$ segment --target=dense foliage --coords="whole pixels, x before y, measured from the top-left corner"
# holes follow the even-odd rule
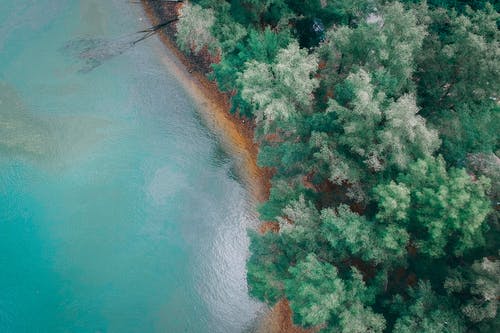
[[[500,200],[499,120],[500,62],[500,24],[499,5],[487,1],[431,0],[386,1],[382,0],[198,0],[184,6],[179,24],[178,40],[181,47],[195,53],[205,48],[216,58],[211,75],[221,89],[232,96],[233,111],[255,119],[255,139],[260,145],[259,164],[274,171],[269,200],[260,207],[261,219],[279,223],[280,232],[261,234],[251,231],[251,256],[248,262],[248,281],[251,295],[272,305],[283,297],[289,299],[296,325],[317,327],[323,332],[500,332],[498,305],[500,294],[500,276],[498,204]]]

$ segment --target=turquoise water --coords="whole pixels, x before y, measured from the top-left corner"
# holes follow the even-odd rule
[[[175,79],[167,74],[157,54],[159,41],[153,38],[114,57],[101,57],[99,66],[89,69],[88,59],[77,57],[85,44],[81,38],[109,41],[100,50],[116,54],[121,53],[125,41],[135,37],[130,34],[148,25],[140,7],[123,0],[0,0],[0,332],[248,332],[260,306],[248,298],[245,277],[247,246],[246,229],[257,224],[249,195],[238,179],[233,162],[199,118],[194,103]]]

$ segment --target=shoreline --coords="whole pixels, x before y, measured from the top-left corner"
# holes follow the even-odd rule
[[[270,186],[270,171],[259,167],[257,163],[258,146],[253,140],[253,129],[250,124],[234,114],[230,114],[230,102],[227,95],[219,91],[216,83],[208,80],[204,73],[196,69],[196,65],[183,53],[177,47],[173,39],[164,29],[156,33],[165,48],[162,52],[161,60],[169,72],[175,76],[196,103],[200,115],[209,129],[213,131],[221,141],[222,146],[232,155],[236,162],[242,178],[254,202],[261,203],[268,199]],[[147,19],[154,25],[160,23],[158,15],[149,0],[140,0]]]
[[[260,203],[268,200],[270,192],[270,181],[272,174],[272,169],[260,168],[257,164],[258,151],[259,147],[253,140],[254,135],[252,123],[246,122],[235,114],[230,113],[230,101],[228,95],[219,91],[216,83],[208,80],[205,74],[195,62],[194,57],[187,56],[179,50],[175,43],[175,29],[170,25],[157,33],[158,36],[165,48],[159,52],[165,53],[161,58],[167,70],[175,76],[198,105],[199,112],[208,127],[219,137],[224,148],[233,156],[253,202]],[[287,299],[282,299],[266,313],[257,325],[256,333],[311,333],[317,331],[313,329],[305,329],[295,326],[292,319],[292,312]],[[161,9],[159,14],[149,0],[140,0],[147,18],[153,25],[160,24],[160,16],[165,16],[165,9]],[[258,230],[262,233],[279,231],[278,223],[259,220]],[[183,3],[168,3],[162,5],[170,6],[173,11],[177,11]]]

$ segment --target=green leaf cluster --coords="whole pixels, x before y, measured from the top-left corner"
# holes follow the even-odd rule
[[[279,233],[248,232],[251,241],[247,280],[251,295],[272,305],[284,297],[289,300],[295,324],[324,332],[499,332],[499,260],[500,228],[498,206],[500,195],[499,129],[500,53],[499,6],[488,1],[434,0],[423,1],[341,0],[201,0],[196,2],[193,18],[186,31],[196,31],[200,25],[206,30],[194,39],[183,32],[186,46],[216,48],[221,57],[210,75],[231,98],[233,109],[255,121],[255,139],[260,146],[258,164],[274,171],[269,199],[258,208],[262,220],[279,222]],[[319,19],[327,30],[324,41],[318,43],[304,43],[305,38]]]

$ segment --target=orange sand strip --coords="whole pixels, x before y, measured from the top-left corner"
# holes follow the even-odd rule
[[[165,53],[161,59],[168,71],[177,78],[196,103],[204,120],[209,128],[221,138],[223,146],[236,160],[242,176],[254,200],[258,202],[263,202],[269,198],[271,170],[259,168],[257,164],[258,145],[253,142],[253,130],[249,124],[245,124],[237,116],[229,114],[230,104],[227,96],[219,91],[216,84],[208,80],[204,74],[190,69],[192,65],[190,61],[177,47],[167,34],[163,31],[157,34],[167,49],[158,51]],[[313,333],[319,330],[306,330],[293,325],[291,309],[287,300],[282,300],[274,306],[266,317],[259,325],[259,333]],[[141,0],[148,19],[155,25],[160,23],[155,13],[146,0]],[[279,232],[279,227],[276,223],[269,222],[261,224],[260,232],[272,231]]]
[[[165,55],[160,58],[167,70],[176,77],[195,102],[205,123],[221,140],[224,148],[235,158],[242,177],[248,188],[253,199],[260,203],[268,199],[269,185],[269,172],[257,166],[258,145],[253,142],[253,130],[238,117],[229,113],[230,103],[227,96],[219,91],[216,84],[208,80],[202,72],[188,70],[191,66],[188,58],[181,52],[177,48],[167,34],[162,31],[158,35],[167,49],[157,50]],[[141,0],[148,18],[154,25],[160,23],[152,9],[145,0]]]

